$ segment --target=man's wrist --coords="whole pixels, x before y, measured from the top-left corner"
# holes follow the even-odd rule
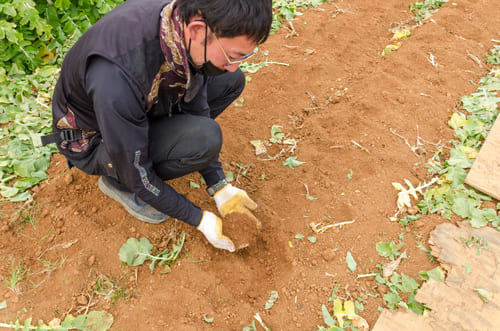
[[[223,188],[228,185],[228,181],[227,183],[226,179],[221,179],[220,181],[213,185],[207,188],[207,193],[212,197],[219,191]]]

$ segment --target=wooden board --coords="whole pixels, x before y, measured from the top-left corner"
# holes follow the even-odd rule
[[[471,186],[488,195],[500,201],[500,116],[499,116],[487,137],[471,169],[466,178],[465,182]]]

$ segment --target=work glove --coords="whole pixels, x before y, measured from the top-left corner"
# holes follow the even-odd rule
[[[224,217],[229,214],[234,213],[240,213],[245,214],[255,221],[257,228],[261,227],[260,221],[253,215],[251,211],[257,208],[257,204],[249,198],[248,194],[243,190],[239,189],[235,187],[229,184],[214,194],[214,199],[220,214]]]
[[[197,228],[197,229],[203,233],[206,238],[214,247],[227,250],[231,252],[235,252],[235,247],[233,242],[227,237],[222,234],[222,220],[214,214],[208,211],[204,211],[203,216],[200,223]]]

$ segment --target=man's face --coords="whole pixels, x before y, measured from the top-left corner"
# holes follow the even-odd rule
[[[257,47],[257,43],[245,36],[239,36],[231,38],[219,38],[212,34],[211,29],[205,25],[204,21],[195,21],[190,23],[188,27],[189,35],[186,32],[186,37],[191,39],[191,45],[190,54],[193,61],[196,65],[202,65],[205,61],[205,38],[208,37],[206,44],[206,61],[209,61],[218,68],[233,72],[237,70],[242,59],[247,58],[253,51]]]

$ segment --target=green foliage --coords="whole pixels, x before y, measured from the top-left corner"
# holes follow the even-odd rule
[[[147,238],[142,237],[139,242],[136,238],[129,238],[125,244],[123,244],[119,252],[119,256],[120,260],[130,266],[138,266],[143,264],[147,259],[151,260],[149,267],[153,271],[156,264],[168,266],[174,264],[182,249],[185,239],[185,234],[183,231],[176,244],[173,245],[172,252],[166,249],[157,255],[152,255],[153,246]]]
[[[487,55],[486,56],[486,61],[487,63],[496,64],[496,65],[500,64],[500,43],[499,45],[495,45],[490,51],[491,54]],[[499,42],[500,42],[499,40],[492,40],[498,43]]]
[[[282,165],[284,166],[288,166],[289,168],[294,169],[294,167],[299,166],[305,163],[306,162],[299,161],[296,156],[290,156],[284,161]]]
[[[113,316],[109,313],[101,311],[92,311],[92,312],[74,317],[71,315],[67,315],[60,325],[55,325],[51,324],[50,326],[44,324],[40,321],[36,325],[32,325],[32,318],[27,318],[23,324],[19,320],[14,323],[0,323],[0,327],[8,328],[14,330],[55,330],[53,331],[59,330],[63,331],[71,330],[94,331],[105,331],[110,329],[114,321]]]
[[[53,64],[59,63],[70,46],[92,25],[103,15],[122,2],[124,0],[81,0],[77,1],[65,0],[48,1],[36,0],[0,0],[0,67],[6,70],[0,74],[0,78],[5,79],[5,73],[9,76],[25,73],[32,73],[41,65],[47,63]]]
[[[271,29],[271,33],[276,33],[282,25],[281,20],[291,20],[298,16],[303,14],[297,10],[300,8],[305,9],[310,6],[316,7],[325,2],[326,0],[272,0],[273,12],[273,20]]]
[[[354,259],[351,253],[349,252],[347,252],[346,256],[346,260],[348,267],[348,269],[352,272],[354,272],[356,270],[357,266],[357,264]]]
[[[415,21],[418,22],[422,21],[428,18],[437,11],[437,9],[441,7],[445,3],[449,0],[425,0],[423,1],[410,4],[410,10],[415,16]]]
[[[400,255],[400,253],[395,244],[393,241],[389,241],[391,242],[380,242],[376,244],[376,249],[379,255],[383,257],[388,258],[391,260],[393,260]]]
[[[40,146],[32,141],[39,141],[39,136],[51,133],[51,97],[62,59],[73,43],[93,24],[102,16],[124,0],[81,0],[77,1],[63,0],[50,1],[32,0],[0,0],[0,83],[0,182],[0,193],[4,198],[14,202],[27,200],[31,195],[25,191],[47,178],[46,172],[48,168],[51,154],[58,151],[54,145]]]
[[[472,166],[483,143],[498,115],[498,104],[500,100],[493,91],[500,89],[500,74],[498,68],[493,70],[485,77],[480,80],[480,84],[476,92],[462,98],[462,105],[469,115],[458,112],[452,115],[449,121],[449,125],[455,132],[456,139],[452,141],[453,146],[450,152],[449,159],[436,166],[439,159],[433,158],[433,168],[438,170],[441,176],[440,185],[433,187],[425,192],[423,200],[417,205],[423,214],[439,212],[444,217],[451,218],[452,213],[470,221],[473,227],[478,228],[485,226],[490,223],[493,227],[498,228],[500,224],[500,218],[494,209],[483,207],[483,202],[493,200],[489,197],[465,185],[465,179],[468,171]]]
[[[271,309],[279,297],[279,295],[277,291],[273,290],[272,292],[271,290],[270,296],[268,300],[265,305],[265,310]]]

